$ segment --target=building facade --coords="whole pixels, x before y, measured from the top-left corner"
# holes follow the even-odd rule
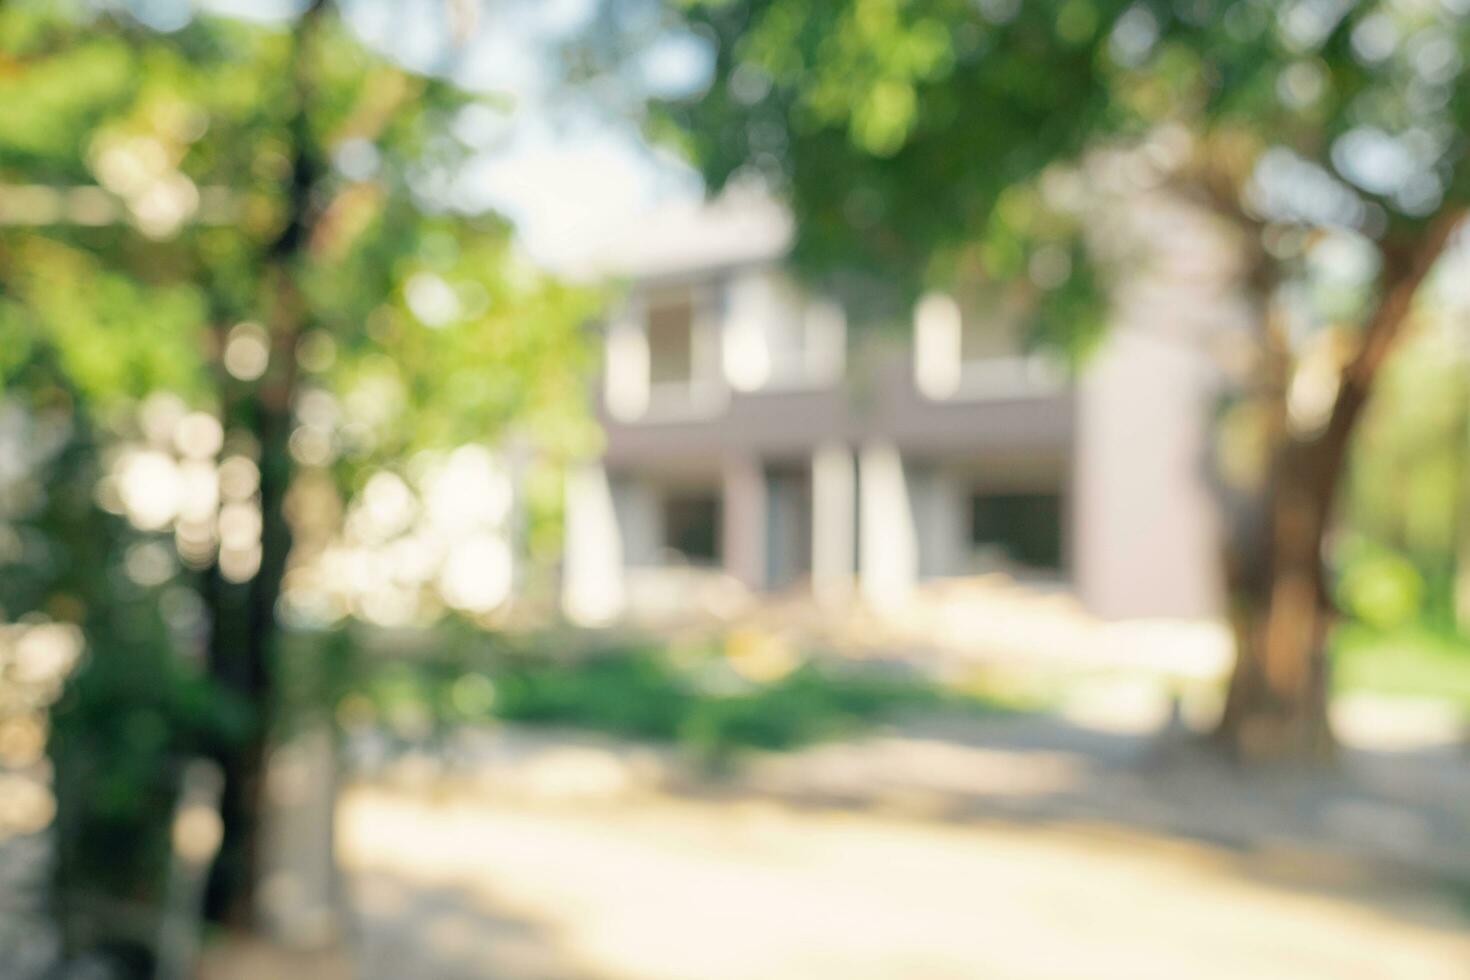
[[[781,267],[790,230],[729,203],[707,209],[662,243],[630,259],[628,296],[604,324],[605,357],[596,408],[606,433],[605,452],[568,479],[563,599],[567,614],[582,622],[611,622],[631,612],[648,594],[668,593],[674,574],[715,576],[750,593],[803,592],[821,601],[859,601],[878,609],[900,607],[929,581],[990,573],[1041,590],[1065,590],[1102,618],[1200,618],[1218,612],[1217,533],[1204,462],[1213,384],[1208,366],[1191,347],[1144,331],[1116,330],[1078,378],[1023,350],[1016,335],[993,317],[971,316],[948,295],[931,294],[918,303],[902,336],[854,337],[839,301],[802,291]],[[659,228],[648,228],[642,241],[659,243]]]

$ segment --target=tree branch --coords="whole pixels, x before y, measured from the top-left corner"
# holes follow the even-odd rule
[[[1385,290],[1365,328],[1361,348],[1343,372],[1341,388],[1333,414],[1323,438],[1329,440],[1334,429],[1351,428],[1377,374],[1399,336],[1421,286],[1446,248],[1452,236],[1464,218],[1464,212],[1457,209],[1441,215],[1432,222],[1410,249],[1387,251],[1385,265]]]

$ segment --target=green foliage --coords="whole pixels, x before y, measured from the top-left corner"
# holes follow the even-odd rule
[[[1444,316],[1428,317],[1389,362],[1361,429],[1350,471],[1343,522],[1357,535],[1410,561],[1423,581],[1425,616],[1438,625],[1454,623],[1456,576],[1462,573],[1457,552],[1470,526],[1470,383],[1462,317],[1448,310]],[[1350,556],[1337,555],[1333,564],[1344,570]]]
[[[797,262],[814,274],[857,269],[910,295],[922,288],[1022,283],[1038,341],[1061,350],[1089,345],[1099,326],[1095,283],[1078,262],[1078,218],[1041,191],[1048,168],[1077,161],[1101,129],[1125,126],[1108,86],[1109,66],[1090,43],[1099,19],[1114,20],[1123,5],[1067,5],[1061,20],[1053,2],[1007,5],[1009,20],[989,19],[986,5],[955,1],[852,0],[844,3],[756,2],[692,4],[691,19],[717,39],[719,54],[714,84],[694,102],[666,106],[660,122],[690,152],[715,187],[753,171],[791,201],[798,231]],[[1036,256],[1067,273],[1027,276]]]
[[[653,128],[688,151],[714,187],[753,175],[791,203],[796,217],[798,261],[816,275],[858,269],[910,292],[923,288],[1023,289],[1043,343],[1084,350],[1100,330],[1101,283],[1082,270],[1099,255],[1078,243],[1108,176],[1144,192],[1166,185],[1203,204],[1267,248],[1279,282],[1303,277],[1304,239],[1275,238],[1288,229],[1314,228],[1361,237],[1370,248],[1407,246],[1435,214],[1462,205],[1468,194],[1458,122],[1470,90],[1459,62],[1470,27],[1454,5],[1381,2],[1334,4],[1242,0],[1212,5],[1144,0],[838,0],[685,0],[688,21],[716,44],[712,84],[696,97],[663,105]],[[1038,256],[1069,254],[1073,275],[1036,275]],[[1109,162],[1098,155],[1143,148],[1141,158]],[[1147,149],[1167,132],[1175,149]]]
[[[540,450],[549,470],[596,438],[582,401],[589,360],[582,328],[596,297],[529,268],[515,253],[504,221],[458,211],[453,182],[470,149],[453,135],[454,113],[473,98],[365,46],[330,3],[306,22],[255,23],[198,12],[176,31],[153,32],[124,4],[17,2],[0,5],[0,264],[0,416],[16,407],[24,421],[19,478],[0,488],[0,617],[49,617],[84,628],[87,654],[57,708],[50,752],[57,771],[61,897],[100,891],[145,905],[157,899],[176,773],[191,754],[215,755],[229,769],[261,743],[274,707],[267,661],[282,661],[274,610],[289,546],[284,502],[305,473],[329,490],[337,510],[294,516],[296,543],[329,540],[341,505],[378,469],[405,469],[413,454],[476,442]],[[190,471],[214,488],[223,457],[244,456],[255,486],[240,503],[260,525],[255,575],[228,574],[219,558],[226,500],[209,496],[187,528],[181,510],[163,526],[139,520],[120,497],[118,461],[140,449],[169,472]],[[149,431],[149,407],[177,402],[218,419],[224,445],[183,460],[177,430]],[[226,852],[238,838],[243,795],[226,791]],[[254,363],[230,359],[230,344],[243,336]],[[29,451],[30,432],[48,433],[47,453]],[[249,698],[224,694],[227,683],[249,692]]]
[[[957,708],[966,702],[915,680],[836,672],[808,663],[776,682],[741,693],[707,699],[690,714],[679,731],[682,739],[707,757],[720,758],[735,749],[747,747],[771,750],[786,749],[845,734],[891,717],[900,712],[946,705]]]
[[[171,653],[172,639],[154,607],[145,601],[122,602],[94,613],[86,625],[92,641],[85,661],[68,683],[64,698],[53,707],[50,753],[55,765],[59,839],[58,900],[64,915],[86,915],[86,908],[108,898],[124,901],[141,910],[159,906],[172,856],[168,821],[159,816],[172,813],[183,764],[247,735],[251,710],[214,686],[198,666],[184,663]],[[89,924],[88,931],[109,927]]]
[[[1457,704],[1470,718],[1470,647],[1463,638],[1442,630],[1413,625],[1383,631],[1366,624],[1345,623],[1335,631],[1331,643],[1334,689],[1343,693],[1362,692],[1443,700]]]
[[[34,7],[14,6],[0,22],[0,45],[7,70],[0,74],[0,96],[9,108],[0,119],[0,169],[63,179],[82,176],[75,153],[79,134],[88,132],[117,107],[125,104],[139,70],[133,52],[117,37],[99,36],[56,50],[54,24]]]
[[[1385,630],[1403,626],[1415,620],[1422,611],[1424,587],[1423,578],[1413,564],[1401,555],[1367,542],[1359,542],[1356,548],[1346,549],[1349,553],[1341,557],[1338,587],[1338,602],[1343,611],[1372,627]]]
[[[459,638],[436,633],[430,655],[385,663],[364,652],[350,668],[350,680],[339,687],[342,719],[376,723],[410,741],[458,724],[498,721],[583,728],[634,738],[678,743],[705,759],[718,760],[745,749],[783,750],[846,734],[915,708],[990,709],[989,703],[945,692],[918,677],[807,661],[781,676],[760,681],[743,678],[717,649],[678,650],[644,645],[597,647],[571,655],[558,652],[554,637],[537,638],[508,645],[493,638]]]
[[[78,390],[65,387],[69,375],[48,346],[31,347],[0,403],[5,432],[0,434],[0,451],[21,467],[0,480],[0,594],[5,618],[81,625],[87,648],[51,709],[49,743],[56,807],[53,903],[69,938],[85,937],[90,944],[146,949],[154,939],[152,917],[163,897],[171,856],[170,823],[180,769],[187,760],[241,740],[251,722],[250,710],[214,686],[199,662],[179,655],[189,645],[165,616],[169,586],[134,583],[126,571],[130,550],[155,542],[97,508],[92,493],[97,463],[85,412],[77,411]]]
[[[0,317],[7,334],[26,343],[41,339],[54,350],[67,377],[84,403],[105,415],[123,404],[134,403],[157,390],[170,390],[198,398],[206,380],[203,370],[205,300],[198,289],[183,283],[152,285],[109,267],[92,254],[40,236],[16,234],[10,238],[8,292]]]
[[[491,709],[494,717],[517,722],[565,724],[624,735],[665,740],[676,737],[696,698],[666,661],[646,651],[613,651],[570,663],[523,661],[491,675],[496,695]]]

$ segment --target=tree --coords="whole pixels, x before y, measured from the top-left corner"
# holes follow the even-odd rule
[[[1334,607],[1325,558],[1350,445],[1374,383],[1458,227],[1470,190],[1461,131],[1470,88],[1461,64],[1470,28],[1458,4],[1120,0],[847,0],[819,5],[795,0],[693,0],[686,15],[716,46],[713,82],[697,99],[665,105],[657,124],[697,160],[713,187],[753,174],[791,201],[798,230],[796,260],[809,269],[859,268],[913,291],[981,283],[1026,294],[1041,338],[1073,352],[1084,349],[1103,319],[1100,308],[1114,269],[1081,244],[1098,219],[1059,188],[1085,186],[1086,162],[1105,152],[1133,162],[1148,181],[1206,210],[1240,244],[1240,290],[1254,310],[1252,368],[1236,397],[1251,408],[1263,460],[1226,564],[1239,651],[1219,735],[1235,751],[1247,757],[1322,759],[1331,755],[1324,646]],[[1037,260],[1071,274],[1036,276]]]
[[[171,645],[161,670],[186,674],[195,654],[206,663],[212,694],[189,682],[188,710],[245,706],[244,723],[187,734],[163,710],[159,749],[172,754],[206,746],[224,770],[224,835],[209,902],[221,920],[248,927],[254,915],[261,785],[277,690],[283,591],[293,560],[292,495],[305,477],[327,478],[349,496],[379,471],[401,468],[420,450],[517,437],[567,452],[582,438],[582,327],[591,297],[538,273],[514,253],[503,221],[455,208],[452,177],[471,149],[454,134],[462,110],[499,111],[431,75],[417,74],[358,40],[331,7],[317,0],[293,21],[260,24],[202,15],[160,32],[120,8],[12,2],[0,14],[0,166],[0,394],[66,415],[79,492],[46,483],[43,495],[70,507],[0,513],[0,522],[30,520],[52,531],[51,550],[77,575],[41,575],[34,555],[0,559],[0,570],[29,588],[4,596],[6,617],[38,610],[85,626],[89,656],[60,707],[114,704],[125,720],[146,714],[137,699],[152,676],[122,651]],[[153,612],[182,586],[204,610],[202,633],[150,639],[110,632],[102,616],[123,591]]]

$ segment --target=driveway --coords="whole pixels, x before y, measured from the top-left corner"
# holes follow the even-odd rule
[[[1470,979],[1470,941],[1463,895],[1356,860],[1264,846],[1250,851],[1103,824],[974,819],[946,822],[869,809],[836,808],[751,797],[716,799],[654,792],[532,799],[443,783],[430,792],[377,782],[350,788],[339,807],[338,833],[353,920],[356,974],[371,978],[563,978],[567,980],[867,980],[871,978],[1334,978]]]

